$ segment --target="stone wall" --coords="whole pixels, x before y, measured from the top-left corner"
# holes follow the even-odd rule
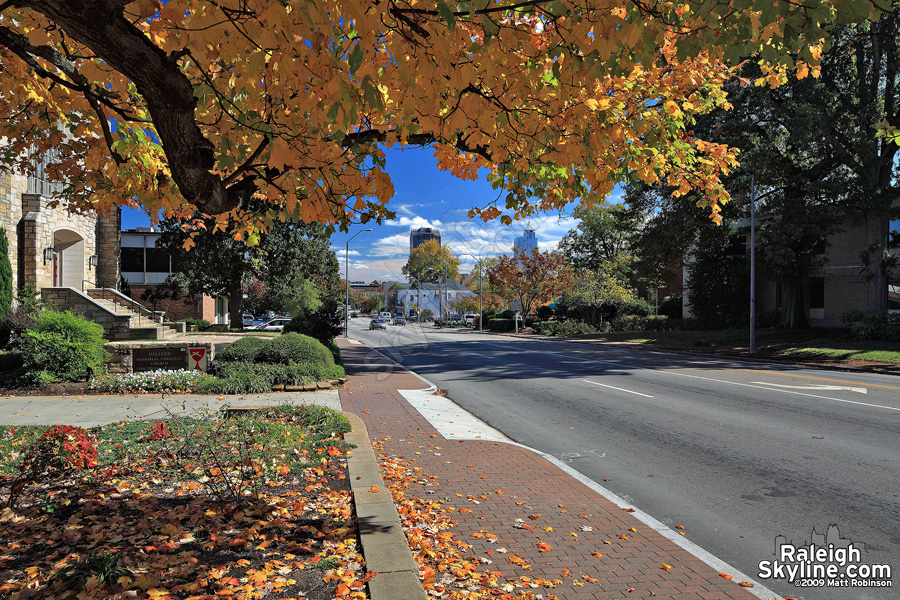
[[[109,373],[134,373],[134,350],[159,349],[167,349],[184,350],[186,356],[188,348],[206,348],[208,360],[207,365],[211,363],[215,354],[215,345],[211,342],[152,342],[143,341],[139,342],[113,342],[104,346],[108,353],[105,363]]]
[[[53,305],[59,310],[69,310],[74,313],[79,314],[103,326],[106,338],[110,340],[128,339],[129,335],[129,328],[131,317],[114,313],[85,294],[70,288],[60,288],[46,287],[41,290],[42,299],[46,302]]]
[[[97,224],[97,247],[98,261],[96,282],[98,287],[118,289],[120,274],[121,208],[115,207],[108,213],[100,215]]]

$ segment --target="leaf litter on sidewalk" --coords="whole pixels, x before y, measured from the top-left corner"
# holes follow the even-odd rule
[[[337,597],[364,600],[367,575],[360,551],[344,456],[351,447],[340,437],[350,426],[340,414],[318,407],[276,407],[257,414],[233,418],[171,419],[154,423],[129,421],[87,431],[68,427],[61,440],[28,481],[20,465],[35,464],[35,445],[43,428],[2,427],[0,435],[0,600],[24,600],[41,598],[190,599],[234,598],[241,600],[292,598],[319,600]],[[96,451],[96,460],[86,451],[79,469],[73,466],[71,448],[86,450],[90,443]]]

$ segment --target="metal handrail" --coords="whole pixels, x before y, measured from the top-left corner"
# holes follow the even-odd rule
[[[107,288],[96,288],[112,296],[111,300],[115,306],[131,307],[130,308],[133,312],[150,319],[155,322],[156,314],[155,312],[138,303],[133,299]],[[122,302],[123,297],[129,300],[127,304]]]
[[[82,288],[82,293],[86,293],[86,290],[84,284],[85,282],[94,284],[89,280],[84,280],[84,278],[81,282]]]

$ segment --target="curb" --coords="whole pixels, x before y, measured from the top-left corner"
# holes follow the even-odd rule
[[[502,332],[494,332],[485,330],[480,333],[528,341],[541,342],[555,342],[576,345],[630,349],[653,353],[673,354],[709,358],[729,359],[747,362],[788,366],[798,366],[810,369],[865,373],[893,376],[900,376],[900,372],[887,372],[871,367],[853,367],[833,364],[825,365],[791,360],[734,354],[716,354],[700,351],[694,351],[688,348],[682,347],[651,344],[570,338],[558,338],[550,336],[540,336],[536,334],[520,335]]]
[[[352,431],[344,435],[344,440],[357,446],[347,458],[350,482],[357,518],[360,541],[368,572],[378,573],[368,583],[371,600],[394,600],[399,598],[413,600],[427,600],[427,595],[419,579],[419,569],[401,525],[401,520],[390,492],[384,484],[366,428],[361,418],[355,414],[343,412],[353,427]]]
[[[567,465],[555,457],[532,447],[514,441],[500,442],[525,449],[546,460],[568,475],[601,495],[618,507],[628,509],[632,516],[687,552],[714,569],[729,574],[739,581],[748,581],[755,585],[745,591],[763,600],[780,600],[784,598],[754,579],[695,543],[683,537],[648,513],[638,509],[613,492]],[[412,588],[393,588],[380,590],[388,596],[376,596],[372,583],[376,581],[377,577],[370,581],[371,600],[394,600],[398,598],[427,598],[416,576],[415,581],[423,596],[412,595]],[[355,435],[358,423],[367,448],[371,448],[365,428],[360,418],[350,413],[343,413],[350,418],[354,428],[353,434],[346,434],[344,439],[349,441],[348,435]],[[357,481],[351,468],[351,485],[356,500],[358,486],[361,494],[370,492],[363,485],[364,479]],[[425,382],[435,389],[435,385],[423,377],[375,349],[369,348]],[[359,504],[357,504],[358,516],[360,523],[361,541],[368,568],[382,573],[378,569],[370,568],[369,556],[362,534],[363,528]],[[380,486],[382,481],[376,463],[374,467]],[[406,539],[401,529],[402,543],[409,551]],[[414,391],[434,392],[430,389]],[[370,451],[372,457],[374,463],[374,451]],[[397,507],[392,506],[394,515]]]

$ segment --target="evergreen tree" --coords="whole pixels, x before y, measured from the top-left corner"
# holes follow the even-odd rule
[[[5,229],[0,227],[0,348],[5,347],[9,340],[10,334],[10,327],[8,323],[12,308],[12,293],[13,289],[12,276],[12,268],[9,256],[8,247],[8,242]]]

